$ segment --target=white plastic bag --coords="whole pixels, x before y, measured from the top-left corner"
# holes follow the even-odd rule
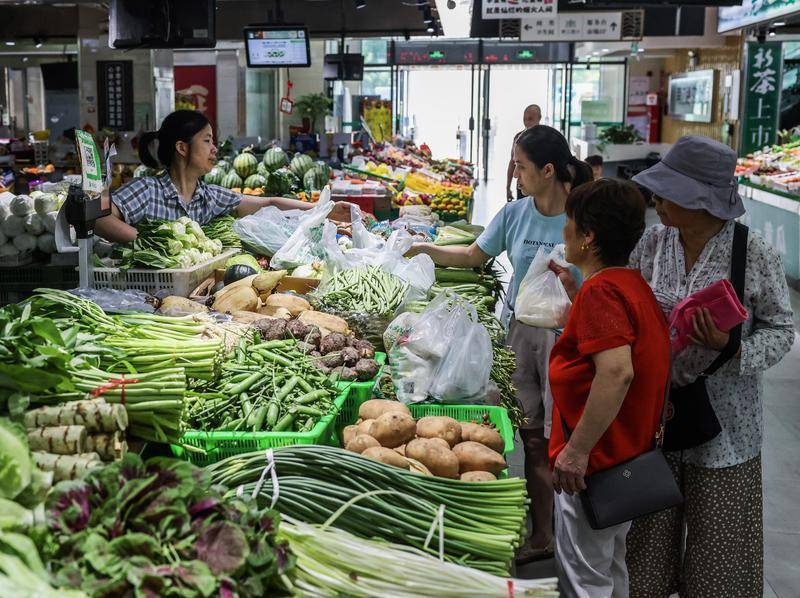
[[[519,322],[530,326],[554,329],[565,327],[571,302],[561,281],[555,273],[548,267],[551,260],[563,266],[567,265],[564,258],[564,245],[557,245],[549,254],[544,247],[540,246],[520,286],[515,302],[514,315]]]
[[[326,188],[322,192],[316,206],[302,214],[297,228],[282,247],[276,252],[270,261],[271,269],[293,269],[300,266],[323,260],[326,252],[322,242],[323,238],[323,232],[327,218],[333,208],[333,203],[330,199],[330,190]]]
[[[233,224],[233,229],[244,243],[265,255],[272,256],[287,242],[292,234],[297,228],[303,214],[302,210],[293,210],[283,211],[273,205],[261,209],[254,214],[236,220]]]
[[[418,402],[431,397],[440,401],[455,402],[470,402],[484,400],[492,364],[492,354],[491,341],[487,330],[478,321],[474,307],[457,300],[451,295],[442,293],[433,300],[405,334],[400,335],[389,352],[393,380],[398,399],[406,403]],[[403,314],[390,325],[400,327],[407,324],[407,320],[399,321]]]

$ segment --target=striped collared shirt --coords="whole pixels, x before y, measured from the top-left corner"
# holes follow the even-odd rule
[[[241,203],[241,195],[216,185],[209,185],[200,180],[191,201],[187,203],[181,199],[167,171],[156,176],[136,178],[112,193],[112,200],[121,213],[123,219],[127,224],[134,225],[144,219],[174,221],[186,215],[203,226],[215,217],[233,212]]]

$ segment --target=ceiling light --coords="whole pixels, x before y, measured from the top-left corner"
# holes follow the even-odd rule
[[[601,50],[601,52],[606,53],[610,51],[609,49],[605,48]]]
[[[9,46],[13,46],[17,44],[16,43],[15,41],[7,41],[6,40],[5,45]]]
[[[429,33],[434,33],[435,31],[435,29],[433,25],[429,24],[427,27],[426,31]]]
[[[638,52],[641,53],[645,52],[645,49],[644,48],[640,48],[639,47]]]
[[[430,25],[434,22],[431,11],[429,7],[424,7],[423,10],[423,20],[425,24]]]
[[[782,21],[778,21],[780,22],[774,22],[773,25],[775,27],[782,27],[786,25],[786,22]]]
[[[366,7],[366,0],[354,0],[355,5],[355,9],[362,9]]]
[[[774,28],[769,28],[768,30],[768,34],[770,37],[774,37],[776,34],[776,32]]]
[[[34,35],[33,40],[34,44],[36,48],[41,48],[43,44],[43,38]]]

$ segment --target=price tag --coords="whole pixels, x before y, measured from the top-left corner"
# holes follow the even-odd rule
[[[82,188],[87,194],[94,195],[98,195],[102,193],[104,189],[104,182],[102,174],[102,164],[97,146],[90,134],[82,130],[75,130],[76,139],[82,170]]]

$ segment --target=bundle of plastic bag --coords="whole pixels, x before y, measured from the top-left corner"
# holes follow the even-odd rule
[[[560,279],[549,267],[550,260],[564,267],[568,266],[564,256],[564,244],[556,246],[550,253],[542,246],[540,246],[520,286],[515,302],[514,316],[520,322],[530,326],[555,329],[565,327],[571,304],[569,297]]]
[[[422,401],[430,397],[443,402],[479,402],[484,401],[492,364],[492,353],[491,340],[487,330],[478,320],[474,307],[458,300],[446,293],[440,293],[409,327],[408,331],[398,337],[389,352],[393,380],[398,398],[406,404]],[[402,314],[389,328],[402,328],[409,326],[409,319]]]

